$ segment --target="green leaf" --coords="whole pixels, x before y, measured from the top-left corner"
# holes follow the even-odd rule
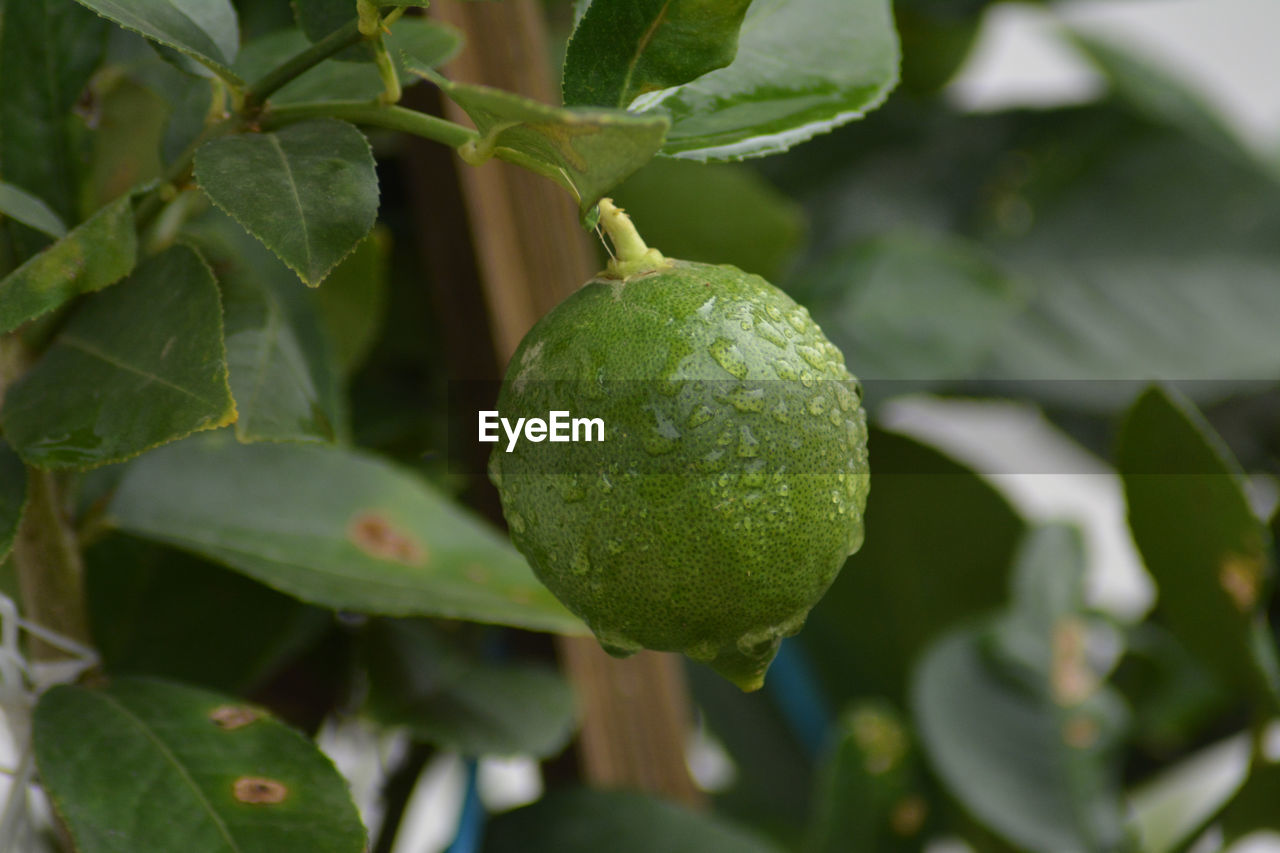
[[[994,335],[1022,308],[1026,289],[1008,275],[987,253],[960,239],[931,236],[923,232],[895,231],[835,252],[799,275],[791,291],[805,302],[862,380],[895,380],[894,391],[901,393],[904,383],[926,384],[972,376],[990,349]]]
[[[335,357],[343,375],[350,376],[363,362],[377,341],[387,306],[389,285],[388,276],[391,237],[389,229],[379,224],[326,279],[325,286],[311,291],[312,300],[328,332],[335,350]]]
[[[750,0],[594,0],[576,25],[566,51],[562,85],[564,104],[626,108],[638,95],[681,85],[732,62],[737,52],[738,33]]]
[[[1157,386],[1141,395],[1126,417],[1115,459],[1124,483],[1130,529],[1158,590],[1157,611],[1188,651],[1232,687],[1247,692],[1256,701],[1274,705],[1280,696],[1280,670],[1275,661],[1275,646],[1264,619],[1273,571],[1269,532],[1254,515],[1243,490],[1240,470],[1221,440],[1186,401]]]
[[[83,124],[72,117],[72,109],[102,58],[109,28],[104,21],[68,0],[27,0],[0,5],[0,105],[0,173],[5,181],[41,198],[63,223],[79,220],[77,175],[82,157],[81,147]],[[20,226],[7,228],[13,236],[18,260],[24,260],[49,242],[45,236]]]
[[[840,704],[861,696],[884,696],[896,702],[904,697],[908,672],[929,642],[957,623],[998,606],[1006,597],[1008,569],[1025,524],[998,492],[976,474],[937,451],[904,436],[872,429],[869,448],[873,483],[865,516],[867,537],[862,549],[849,560],[825,596],[813,610],[799,639],[806,646],[832,700]]]
[[[1263,754],[1254,756],[1249,774],[1241,788],[1222,814],[1222,826],[1225,843],[1231,843],[1255,831],[1266,830],[1280,833],[1280,815],[1275,806],[1280,800],[1280,761],[1268,757],[1264,748]]]
[[[621,110],[556,108],[494,88],[449,82],[417,62],[409,61],[409,68],[437,85],[470,116],[482,138],[471,152],[462,152],[475,159],[490,155],[516,164],[556,181],[574,195],[584,216],[603,195],[650,160],[659,148],[670,122],[663,116],[638,117]]]
[[[484,853],[595,853],[602,850],[618,853],[687,853],[778,853],[778,848],[740,828],[713,816],[697,814],[651,796],[629,792],[581,789],[556,792],[529,806],[499,816],[486,827]]]
[[[973,815],[1021,849],[1044,851],[1109,851],[1123,848],[1122,806],[1118,773],[1109,755],[1125,723],[1125,708],[1089,662],[1080,611],[1073,609],[1083,569],[1079,537],[1056,527],[1032,533],[1019,556],[1018,582],[1025,590],[1004,620],[985,621],[953,630],[930,647],[914,673],[911,698],[914,719],[932,766],[952,793]],[[1011,670],[1007,657],[1014,637],[1019,641],[1035,638],[1020,665]],[[1004,648],[1004,661],[986,653],[993,632]],[[1067,595],[1060,594],[1066,585],[1076,589]]]
[[[331,615],[268,588],[241,575],[171,549],[119,535],[107,537],[86,550],[86,594],[94,645],[102,656],[104,668],[111,675],[133,674],[165,677],[210,688],[241,693],[259,685],[333,622]]]
[[[732,64],[698,78],[695,82],[659,93],[635,106],[646,111],[661,108],[673,121],[662,153],[699,160],[729,160],[777,153],[862,116],[883,102],[898,80],[898,45],[888,0],[791,0],[787,2],[753,3],[742,25],[737,54]]]
[[[130,193],[137,194],[139,187],[154,186],[163,175],[160,151],[171,106],[165,99],[150,89],[125,76],[99,87],[97,124],[90,144],[88,161],[84,169],[82,195],[87,206],[97,208]],[[211,82],[200,77],[200,82],[209,87]],[[174,70],[182,78],[192,79]]]
[[[354,65],[347,63],[323,62],[304,73],[271,96],[270,103],[277,104],[325,100],[372,100],[384,91],[385,87],[376,68],[371,65]],[[462,46],[462,36],[454,29],[442,23],[422,18],[405,18],[394,24],[390,34],[383,36],[389,53],[406,83],[416,82],[418,78],[409,78],[404,56],[411,57],[424,67],[437,67],[452,58]],[[307,47],[306,37],[297,29],[286,29],[248,43],[237,58],[235,69],[245,80],[255,81]],[[354,3],[344,4],[354,10]]]
[[[123,197],[101,209],[82,224],[29,260],[0,281],[0,334],[10,331],[25,322],[56,308],[75,296],[107,287],[130,273],[136,264],[137,245],[132,204],[129,197]]]
[[[1123,45],[1106,36],[1076,30],[1070,34],[1074,42],[1108,79],[1113,93],[1150,119],[1183,131],[1227,155],[1245,160],[1250,158],[1239,138],[1226,121],[1207,101],[1173,73],[1135,51],[1131,45]]]
[[[566,745],[575,728],[574,694],[566,681],[554,671],[542,666],[484,662],[464,654],[445,641],[431,624],[423,621],[382,620],[372,623],[364,633],[364,650],[369,683],[368,711],[380,724],[406,727],[416,739],[471,756],[525,754],[540,758],[552,757]]]
[[[429,615],[573,634],[586,631],[539,583],[526,563],[502,537],[420,480],[374,457],[351,450],[322,445],[274,444],[239,445],[225,431],[153,452],[132,465],[108,509],[109,521],[130,533],[193,551],[306,601],[325,606],[388,615]]]
[[[1058,403],[1108,410],[1126,406],[1143,384],[1154,379],[1180,383],[1199,400],[1218,400],[1235,393],[1242,384],[1272,376],[1280,369],[1280,338],[1271,333],[1270,318],[1280,315],[1276,270],[1280,257],[1273,237],[1280,224],[1280,190],[1271,176],[1240,158],[1229,157],[1187,135],[1101,108],[1020,118],[1018,131],[1001,144],[1024,157],[989,203],[990,243],[1020,276],[1038,285],[1027,310],[1000,332],[984,377],[1029,382],[1019,389]],[[987,180],[1001,181],[997,163]]]
[[[34,713],[35,756],[41,780],[80,853],[123,853],[127,851],[197,850],[224,853],[306,850],[316,853],[360,853],[367,840],[344,779],[310,741],[260,710],[220,694],[160,681],[122,678],[99,690],[62,684],[43,694]]]
[[[235,408],[228,388],[221,313],[216,285],[208,267],[193,249],[179,244],[146,261],[124,282],[87,300],[36,364],[7,392],[2,413],[5,435],[28,464],[49,468],[89,468],[123,460],[196,431],[223,426],[235,419]]]
[[[0,439],[0,564],[6,559],[15,541],[27,499],[27,477],[25,465],[4,440]]]
[[[806,224],[802,209],[748,167],[740,164],[701,164],[658,157],[610,193],[634,221],[647,242],[672,257],[709,263],[729,263],[775,282],[801,244]]]
[[[66,236],[66,226],[42,199],[12,184],[0,181],[0,216],[11,218],[56,239]]]
[[[191,229],[194,238],[210,261],[219,280],[223,300],[229,381],[239,414],[235,426],[237,439],[245,442],[267,440],[334,441],[343,419],[336,364],[315,308],[293,274],[277,258],[225,216],[215,213]]]
[[[109,20],[158,44],[175,50],[235,85],[242,82],[231,70],[239,45],[238,19],[231,0],[75,0]]]
[[[275,132],[228,136],[208,141],[197,151],[194,164],[196,179],[210,199],[285,262],[309,286],[317,286],[371,229],[378,209],[378,184],[369,143],[358,129],[342,121],[322,119],[292,125]]]
[[[916,790],[919,785],[914,751],[908,724],[895,709],[882,703],[863,703],[847,709],[836,724],[836,742],[820,773],[817,805],[810,824],[806,850],[810,853],[845,853],[849,851],[907,851],[920,849],[920,836],[928,806]]]

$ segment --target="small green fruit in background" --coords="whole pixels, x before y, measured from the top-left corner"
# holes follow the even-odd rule
[[[783,637],[794,634],[863,538],[863,513],[869,485],[866,424],[859,385],[807,311],[765,280],[732,267],[669,260],[645,245],[624,213],[604,199],[601,220],[618,253],[605,271],[571,295],[533,327],[512,357],[497,404],[503,418],[546,417],[555,410],[604,421],[604,442],[499,441],[490,458],[490,476],[499,491],[513,542],[549,589],[587,624],[610,654],[628,655],[642,648],[681,652],[710,665],[744,690],[758,689]]]

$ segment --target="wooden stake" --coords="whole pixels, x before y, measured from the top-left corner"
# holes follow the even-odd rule
[[[564,190],[546,179],[494,160],[480,167],[460,167],[460,182],[499,364],[503,367],[530,326],[597,271],[598,261],[592,239],[579,225],[575,203]],[[559,638],[557,646],[561,661],[579,695],[584,716],[579,749],[583,775],[592,785],[643,789],[697,808],[705,805],[705,797],[690,779],[684,754],[692,715],[681,659],[673,655],[644,652],[621,662],[607,656],[593,639]],[[559,103],[548,64],[549,54],[541,4],[535,0],[508,0],[499,4],[436,0],[429,9],[432,15],[459,28],[467,36],[466,47],[447,72],[450,79],[493,86],[550,103]],[[463,113],[450,103],[445,110],[451,120],[470,125]]]

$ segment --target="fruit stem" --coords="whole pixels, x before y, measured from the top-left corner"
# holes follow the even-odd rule
[[[610,198],[604,198],[599,201],[600,222],[613,244],[614,254],[607,266],[607,272],[612,277],[624,279],[669,267],[671,263],[656,249],[648,247],[623,209],[616,206]]]

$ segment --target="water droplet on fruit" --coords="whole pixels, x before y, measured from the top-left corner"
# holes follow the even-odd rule
[[[698,308],[695,312],[704,323],[710,324],[712,321],[712,314],[717,297],[712,296]]]
[[[810,399],[807,406],[809,413],[815,416],[821,415],[826,411],[827,401],[825,397],[821,395],[817,395]]]
[[[519,513],[512,511],[507,518],[510,529],[517,534],[523,534],[526,529],[525,519]]]
[[[719,338],[709,346],[709,352],[717,363],[726,371],[737,378],[744,379],[748,373],[748,368],[745,358],[735,343],[725,338]]]
[[[815,370],[824,371],[828,366],[828,362],[821,352],[815,348],[803,345],[797,345],[796,350]]]
[[[688,428],[696,428],[712,420],[714,413],[712,409],[705,405],[701,405],[691,413],[687,421]]]
[[[792,311],[787,315],[787,319],[791,326],[798,332],[803,333],[807,331],[808,319],[807,312],[802,308],[798,308]]]
[[[766,322],[761,322],[755,328],[756,334],[760,337],[772,344],[780,348],[785,348],[787,344],[786,338],[780,333],[776,327]]]
[[[759,443],[748,426],[742,425],[740,428],[740,434],[737,452],[737,456],[745,458],[752,458],[758,455],[759,447]]]
[[[583,500],[586,496],[586,489],[582,481],[582,478],[577,475],[569,475],[558,480],[562,499],[567,503],[574,503]]]
[[[794,366],[789,362],[783,359],[776,359],[772,364],[774,371],[780,379],[791,381],[796,380],[799,375]]]
[[[767,304],[765,310],[770,319],[776,322],[783,320],[783,314],[774,304]]]
[[[763,411],[765,405],[763,388],[744,388],[740,386],[719,398],[724,402],[731,404],[737,411],[747,413],[758,413]]]
[[[814,383],[814,378],[811,372],[807,370],[801,371],[800,378],[801,384],[806,388],[812,388]]]
[[[771,414],[774,420],[782,424],[790,423],[790,414],[785,401],[780,401],[771,409]]]
[[[718,645],[713,641],[706,641],[691,645],[684,650],[684,654],[693,660],[704,663],[708,663],[716,658],[718,651]]]

